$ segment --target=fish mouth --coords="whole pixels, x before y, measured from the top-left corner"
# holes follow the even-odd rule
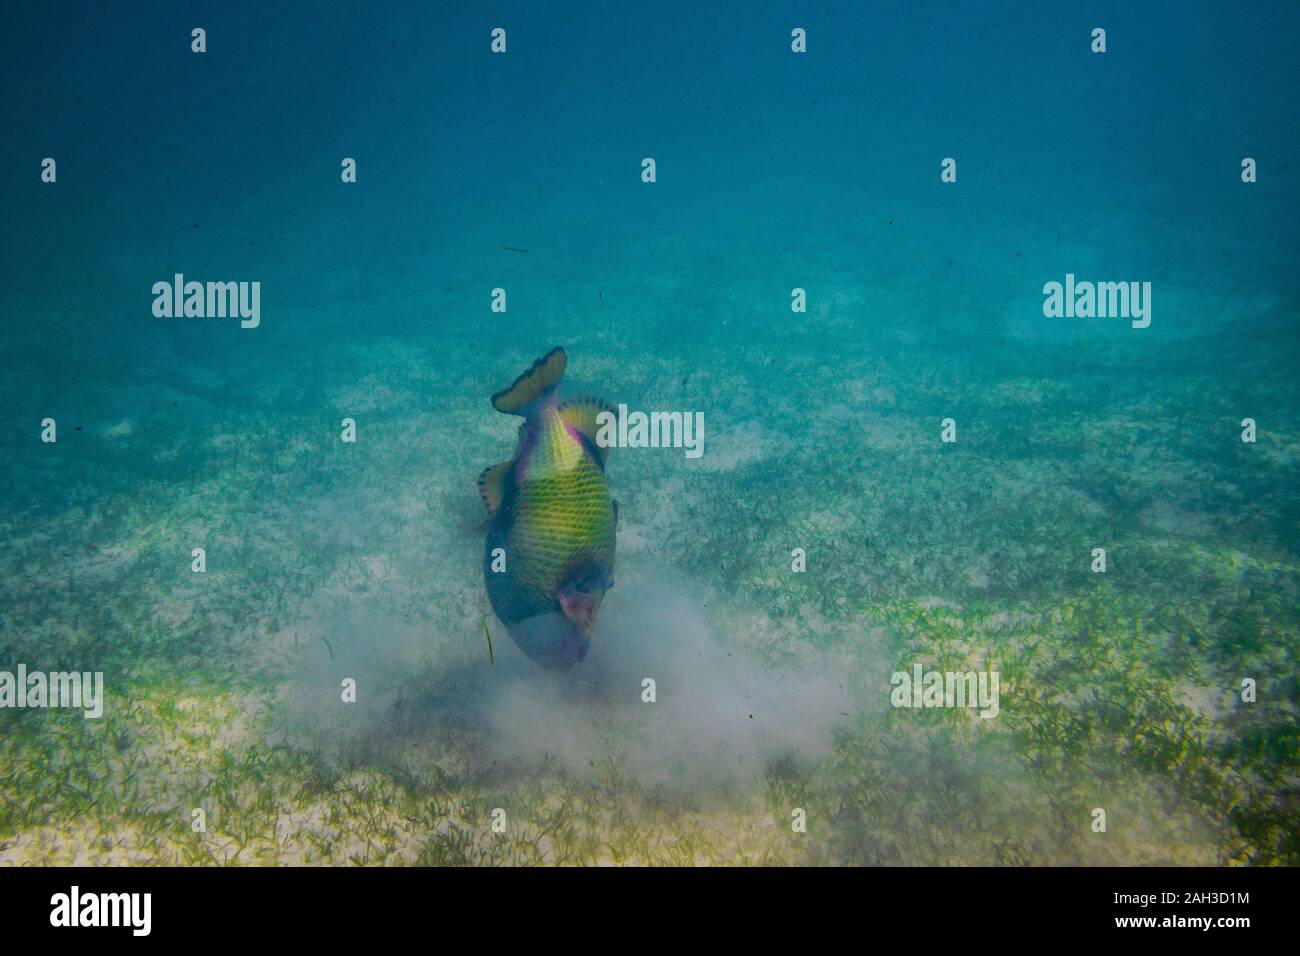
[[[571,617],[570,620],[573,624],[576,630],[583,636],[589,639],[592,635],[595,624],[595,613],[594,612],[580,617]]]
[[[556,598],[566,619],[584,636],[589,638],[592,634],[596,618],[605,593],[605,587],[564,586],[557,591]]]

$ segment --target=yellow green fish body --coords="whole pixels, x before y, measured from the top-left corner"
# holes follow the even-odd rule
[[[563,350],[556,347],[510,386],[492,397],[497,410],[525,417],[514,458],[485,470],[478,481],[489,515],[484,564],[485,584],[492,608],[523,652],[546,667],[567,668],[585,656],[601,601],[613,582],[617,509],[607,489],[604,466],[607,450],[596,445],[596,414],[611,409],[596,399],[559,403],[556,390],[568,361]]]

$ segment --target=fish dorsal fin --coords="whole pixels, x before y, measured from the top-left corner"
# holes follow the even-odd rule
[[[488,513],[489,518],[495,517],[500,508],[504,495],[506,478],[515,461],[511,460],[491,466],[483,471],[478,478],[478,488]]]
[[[541,358],[537,359],[529,369],[522,374],[507,388],[494,394],[491,399],[493,406],[499,411],[509,414],[527,415],[529,406],[555,388],[563,376],[567,363],[567,357],[563,347],[557,346]]]
[[[564,401],[557,407],[561,418],[588,439],[603,469],[610,447],[600,445],[596,440],[601,427],[596,417],[602,412],[608,412],[614,416],[613,422],[617,422],[617,410],[602,399],[591,397]]]

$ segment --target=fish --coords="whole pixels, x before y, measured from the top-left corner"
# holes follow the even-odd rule
[[[565,349],[557,345],[506,388],[490,396],[496,411],[523,417],[513,458],[483,470],[477,484],[488,515],[484,560],[484,581],[491,608],[519,648],[531,659],[547,669],[567,670],[586,657],[605,593],[613,587],[618,505],[611,497],[604,472],[609,449],[597,443],[598,415],[618,413],[607,401],[590,397],[560,402],[558,390],[568,363]]]

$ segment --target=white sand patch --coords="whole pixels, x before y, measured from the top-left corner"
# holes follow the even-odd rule
[[[1157,499],[1141,511],[1141,521],[1170,534],[1191,536],[1200,539],[1210,534],[1214,523],[1207,515],[1195,512],[1175,502],[1165,499]]]
[[[704,452],[700,458],[688,461],[688,466],[711,472],[725,472],[778,455],[784,450],[787,444],[787,439],[756,421],[750,421],[713,434],[708,431],[706,418],[706,426]]]
[[[104,428],[101,432],[102,437],[111,440],[126,438],[130,437],[135,431],[133,424],[130,420],[123,420],[115,424]]]
[[[1043,379],[1018,379],[1003,382],[992,388],[992,395],[995,399],[1012,404],[1031,405],[1041,404],[1045,399],[1055,396],[1063,390],[1063,386],[1059,383]]]
[[[652,539],[646,537],[642,532],[642,526],[625,525],[620,521],[617,536],[617,552],[620,556],[640,554],[648,550],[652,544]]]
[[[911,420],[897,416],[883,416],[870,412],[857,415],[859,439],[865,447],[874,451],[894,452],[917,445],[920,441],[921,430],[917,423]]]

